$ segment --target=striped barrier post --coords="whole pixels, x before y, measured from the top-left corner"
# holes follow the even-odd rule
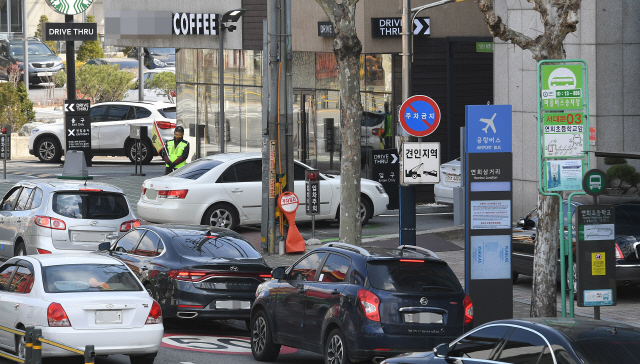
[[[32,344],[33,342],[32,351],[32,360],[30,364],[42,364],[42,341],[41,343],[40,339],[42,336],[42,330],[37,328],[33,330],[33,337]]]
[[[96,355],[95,354],[94,345],[87,345],[85,348],[84,356],[85,364],[94,364],[95,357]]]
[[[25,363],[31,364],[32,362],[33,338],[33,332],[34,328],[33,326],[29,326],[25,328]]]

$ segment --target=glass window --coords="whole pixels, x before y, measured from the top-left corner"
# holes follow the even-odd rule
[[[160,237],[155,233],[151,231],[147,231],[147,232],[140,241],[136,249],[135,254],[141,256],[147,256],[152,257],[157,255],[156,252],[157,252],[158,244],[160,241]]]
[[[580,358],[584,358],[583,362],[598,364],[625,363],[636,363],[640,357],[640,333],[637,329],[619,328],[613,331],[611,326],[595,328],[588,331],[583,331],[578,335],[574,334],[575,340],[573,346]]]
[[[17,268],[14,264],[9,266],[3,266],[0,270],[0,290],[2,291],[6,291],[8,287],[9,283],[9,279],[10,279],[12,274],[16,269]]]
[[[21,293],[29,293],[33,286],[34,280],[34,276],[30,269],[20,266],[19,265],[16,271],[7,290],[8,292]]]
[[[477,359],[488,360],[499,341],[504,337],[507,332],[511,330],[511,327],[501,326],[492,326],[477,331],[465,337],[459,341],[450,349],[449,356],[452,357],[470,358]]]
[[[175,55],[175,48],[156,48],[150,47],[152,48],[147,48],[148,53],[150,53],[152,55]]]
[[[143,289],[130,271],[123,264],[69,264],[43,267],[44,288],[47,293],[84,292],[117,291],[142,291]]]
[[[522,364],[537,363],[542,353],[546,346],[545,342],[541,336],[533,332],[519,328],[515,328],[502,349],[498,359],[500,362],[516,364]]]
[[[331,53],[316,53],[316,66],[315,70],[316,78],[316,88],[321,89],[339,90],[339,79],[335,55],[332,51]]]
[[[2,210],[4,211],[8,211],[13,210],[15,206],[21,191],[21,187],[15,187],[17,188],[11,190],[5,197],[5,198],[2,203]]]
[[[28,47],[29,55],[55,55],[47,46],[42,43],[36,42],[31,42],[30,40]],[[13,56],[18,55],[22,56],[24,53],[24,48],[22,44],[10,44],[10,49]]]
[[[231,166],[224,171],[218,179],[217,183],[232,183],[237,182],[236,174],[234,166]]]
[[[157,255],[161,255],[165,248],[165,247],[161,239],[160,241],[159,239],[158,244],[157,251]]]
[[[101,122],[107,120],[107,112],[108,108],[107,104],[102,106],[95,106],[90,109],[90,113],[91,121],[94,122]]]
[[[219,54],[217,49],[202,49],[199,54],[198,61],[198,79],[200,83],[213,84],[219,84],[218,73],[219,66],[218,55]]]
[[[299,163],[294,163],[294,180],[299,181],[304,181],[305,179],[305,174],[306,168],[301,165],[297,164]]]
[[[234,167],[237,177],[237,182],[260,182],[262,179],[262,162],[259,160],[254,160],[250,161],[247,161],[236,164]]]
[[[21,193],[15,208],[15,210],[26,210],[28,206],[28,202],[31,194],[33,190],[33,188],[24,187]]]
[[[177,111],[176,107],[170,107],[168,108],[158,109],[158,112],[164,117],[171,119],[176,119],[177,117]]]
[[[137,244],[140,239],[141,231],[137,230],[132,230],[117,241],[113,250],[119,252],[133,254],[135,250]]]
[[[180,255],[194,257],[208,257],[237,259],[240,258],[260,258],[262,255],[247,241],[231,236],[206,236],[199,235],[195,236],[182,236],[173,238],[174,245]]]
[[[216,160],[200,159],[186,165],[178,170],[175,171],[170,174],[172,177],[176,177],[188,179],[195,180],[199,178],[214,168],[220,165],[223,162]]]
[[[109,112],[108,121],[116,121],[127,120],[127,116],[129,111],[129,106],[123,105],[111,105]]]
[[[294,266],[289,272],[289,276],[290,280],[294,280],[311,281],[315,277],[319,264],[325,256],[324,251],[319,253],[313,253],[305,258]]]
[[[136,119],[147,118],[151,116],[151,111],[145,108],[141,107],[135,107],[135,117]]]
[[[316,115],[317,131],[316,137],[317,143],[317,152],[318,154],[316,167],[321,171],[336,170],[340,169],[341,138],[340,123],[340,95],[339,91],[330,91],[318,90],[316,93],[316,103],[317,117]]]
[[[176,51],[176,82],[182,82],[193,83],[198,82],[197,77],[198,64],[197,63],[198,59],[198,55],[199,50],[183,48]]]
[[[371,285],[375,288],[388,291],[408,293],[443,292],[458,292],[463,289],[455,275],[447,264],[443,262],[408,263],[397,260],[376,260],[367,263],[367,269]]]
[[[349,269],[351,262],[349,259],[343,256],[334,254],[330,254],[324,264],[319,277],[317,281],[324,282],[332,282],[336,283],[343,282]]]
[[[41,204],[43,196],[43,192],[40,188],[36,188],[34,193],[32,193],[29,199],[29,201],[27,205],[29,210],[30,209],[34,209],[38,208]]]
[[[59,192],[54,194],[52,206],[54,212],[65,217],[81,219],[103,219],[110,220],[123,218],[129,214],[129,208],[125,196],[117,193],[99,192],[86,192],[82,191],[74,192]]]

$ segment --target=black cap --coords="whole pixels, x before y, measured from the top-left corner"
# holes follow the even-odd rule
[[[174,129],[174,133],[177,132],[183,133],[184,135],[184,128],[181,126],[176,126],[175,131]]]

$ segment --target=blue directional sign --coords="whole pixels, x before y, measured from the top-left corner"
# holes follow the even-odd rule
[[[512,105],[466,105],[467,147],[468,153],[487,153],[512,152]]]
[[[432,99],[426,96],[421,95],[417,95],[409,98],[401,105],[399,118],[400,123],[404,130],[412,136],[421,137],[429,135],[435,131],[440,123],[440,110],[436,102]]]

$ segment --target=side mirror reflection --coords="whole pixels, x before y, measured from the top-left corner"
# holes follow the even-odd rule
[[[449,345],[445,343],[444,343],[435,347],[434,350],[435,355],[439,357],[448,357]]]
[[[273,269],[271,273],[271,277],[274,279],[284,279],[285,277],[285,268],[283,267],[277,267]]]

